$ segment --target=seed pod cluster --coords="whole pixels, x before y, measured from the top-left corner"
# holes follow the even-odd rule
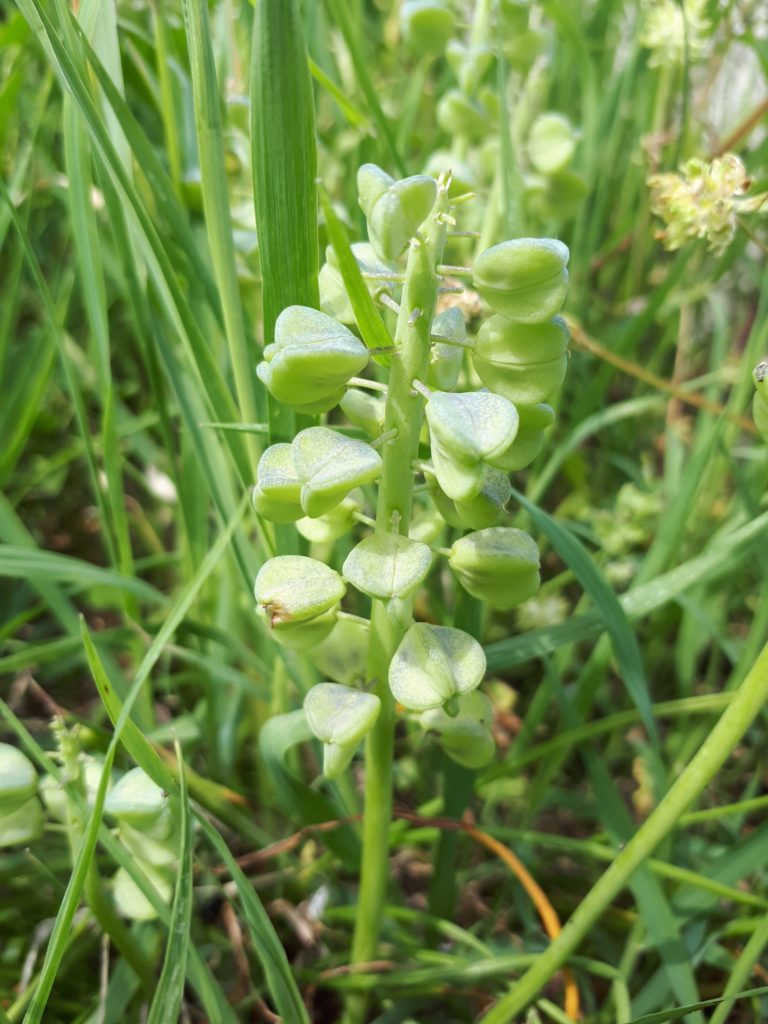
[[[452,222],[449,184],[418,176],[397,181],[375,165],[365,165],[358,174],[359,201],[368,222],[368,243],[356,243],[353,251],[362,272],[385,276],[392,286],[388,303],[408,301],[418,308],[400,310],[389,365],[364,364],[357,337],[336,318],[294,306],[280,316],[273,350],[259,372],[275,398],[290,393],[295,408],[341,409],[333,414],[333,426],[317,425],[301,430],[290,443],[273,444],[261,455],[253,495],[254,510],[274,523],[296,522],[313,555],[333,555],[330,546],[361,521],[374,530],[356,543],[344,540],[344,555],[331,565],[304,554],[279,555],[263,563],[254,582],[257,611],[278,645],[310,656],[326,680],[310,688],[303,703],[306,726],[323,747],[324,774],[334,779],[345,770],[363,736],[375,726],[382,700],[369,689],[386,682],[397,706],[438,740],[450,758],[476,769],[493,757],[492,707],[479,688],[487,668],[481,643],[462,629],[413,621],[414,599],[434,568],[435,554],[430,545],[447,527],[454,531],[449,548],[440,549],[461,588],[494,609],[507,610],[529,599],[540,585],[539,553],[533,537],[502,522],[512,491],[509,475],[527,466],[538,453],[555,415],[547,401],[562,382],[567,363],[568,329],[559,314],[568,287],[568,249],[557,239],[522,238],[492,246],[475,260],[473,286],[492,311],[472,340],[461,308],[449,306],[420,325],[426,303],[436,304],[437,266],[421,259],[436,227]],[[388,472],[425,479],[416,514],[403,530],[400,511],[370,519],[372,484],[385,491]],[[366,651],[380,642],[364,621],[341,610],[345,598],[359,608],[377,601],[388,617],[378,627],[396,637],[377,678],[366,679]],[[419,374],[403,379],[404,339],[419,326],[422,349]],[[345,308],[344,281],[329,250],[326,277],[334,272],[335,309]],[[397,466],[386,459],[400,432],[411,439]],[[411,238],[407,274],[398,273],[396,261]],[[340,413],[352,424],[352,433],[337,422]],[[439,192],[443,222],[432,208]],[[366,370],[373,379],[349,381]],[[410,290],[408,273],[420,276]],[[396,493],[388,508],[399,508]]]

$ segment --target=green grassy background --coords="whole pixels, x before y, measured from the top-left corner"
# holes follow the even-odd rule
[[[457,83],[447,60],[409,54],[400,41],[396,3],[306,3],[301,16],[312,76],[290,25],[269,22],[273,47],[251,47],[254,8],[233,0],[133,3],[83,0],[76,20],[63,0],[4,0],[0,10],[0,685],[3,739],[22,742],[42,768],[54,745],[48,722],[60,714],[84,749],[142,765],[212,823],[186,829],[177,899],[156,924],[125,926],[94,910],[121,849],[94,815],[74,870],[64,829],[52,824],[36,847],[0,852],[0,1021],[138,1021],[148,1000],[156,1021],[183,1020],[336,1019],[341,992],[374,989],[378,1022],[472,1020],[547,944],[537,914],[511,873],[464,836],[442,864],[444,891],[430,897],[429,869],[440,829],[427,819],[393,824],[393,881],[379,973],[345,973],[355,902],[356,826],[313,833],[309,824],[359,813],[356,785],[314,787],[319,753],[263,724],[296,706],[316,674],[304,660],[279,657],[253,612],[252,581],[267,551],[296,543],[287,532],[259,525],[243,501],[266,437],[290,437],[294,417],[269,403],[252,369],[283,305],[316,301],[313,180],[317,173],[338,220],[320,211],[320,246],[340,220],[353,241],[365,232],[353,185],[358,165],[373,160],[395,174],[416,173],[453,140],[437,123],[438,100]],[[530,23],[542,34],[542,59],[533,64],[497,53],[486,85],[502,99],[500,162],[475,202],[484,245],[514,234],[555,234],[571,246],[572,356],[549,446],[515,486],[582,541],[591,569],[537,524],[544,564],[542,595],[520,611],[478,622],[489,657],[501,756],[476,779],[472,807],[480,827],[513,847],[565,919],[688,762],[755,661],[768,632],[765,446],[748,426],[752,368],[768,351],[765,231],[758,220],[717,258],[701,242],[667,254],[656,238],[645,178],[688,157],[738,152],[760,191],[766,187],[768,46],[759,3],[709,3],[705,54],[677,69],[654,67],[640,41],[636,3],[549,0],[531,5]],[[572,961],[589,1021],[623,1021],[762,984],[768,915],[764,718],[759,718],[700,802],[603,914]],[[525,168],[524,101],[566,114],[581,133],[574,164],[585,193],[571,208],[557,191],[545,213],[522,209],[514,198]],[[425,818],[450,812],[443,795],[455,782],[430,746],[398,734],[395,805]],[[420,611],[445,622],[468,615],[435,571]],[[716,1020],[762,1020],[766,998],[756,994]],[[537,1000],[541,1019],[564,1020],[559,980]],[[460,7],[457,35],[467,39],[494,4]],[[141,991],[141,967],[167,959],[168,971],[151,997]],[[456,240],[451,262],[472,261],[473,240]],[[259,423],[249,434],[210,424]],[[327,557],[340,566],[343,543]]]

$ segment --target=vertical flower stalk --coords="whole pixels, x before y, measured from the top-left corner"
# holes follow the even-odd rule
[[[435,268],[441,262],[445,244],[449,186],[444,179],[439,185],[437,201],[424,238],[416,237],[411,242],[395,340],[398,358],[393,360],[385,413],[384,431],[397,431],[382,451],[383,468],[376,517],[376,533],[409,535],[413,486],[413,468],[424,416],[424,399],[413,389],[413,381],[426,378],[431,346],[430,330],[440,282]],[[360,894],[352,952],[353,963],[363,962],[375,956],[385,896],[389,847],[388,833],[391,819],[394,700],[387,681],[391,660],[410,623],[407,615],[394,616],[386,602],[374,600],[372,609],[368,675],[381,702],[381,713],[366,742],[365,808],[363,830],[363,854]]]

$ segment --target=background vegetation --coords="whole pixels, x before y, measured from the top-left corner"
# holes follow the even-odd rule
[[[729,153],[742,159],[752,196],[768,188],[768,26],[760,2],[619,2],[612,0],[453,3],[452,41],[487,54],[468,94],[475,106],[467,122],[444,99],[459,87],[460,54],[409,46],[398,1],[305,2],[302,19],[313,74],[323,253],[330,223],[343,222],[352,241],[365,235],[354,186],[357,166],[371,160],[399,177],[447,162],[479,192],[451,260],[470,264],[475,250],[514,235],[555,235],[570,245],[572,357],[546,450],[514,485],[565,529],[513,514],[541,542],[544,585],[514,613],[486,615],[476,624],[487,649],[499,758],[475,778],[460,775],[421,737],[398,732],[391,891],[379,962],[359,974],[346,969],[356,898],[357,823],[317,826],[359,813],[358,774],[337,786],[316,785],[319,751],[272,730],[258,748],[264,722],[296,707],[318,672],[298,658],[286,668],[254,614],[251,587],[269,539],[245,500],[266,427],[247,434],[215,424],[266,423],[268,407],[253,369],[274,313],[262,283],[287,286],[318,258],[301,246],[270,267],[260,264],[252,180],[281,179],[282,153],[301,145],[307,122],[275,119],[287,66],[277,66],[274,97],[254,93],[256,131],[249,124],[253,8],[241,3],[81,1],[75,18],[64,0],[6,0],[0,8],[0,484],[0,739],[22,745],[41,770],[67,774],[67,751],[114,756],[121,771],[139,763],[175,786],[182,760],[196,828],[185,811],[177,897],[154,922],[124,924],[111,907],[108,882],[124,852],[72,785],[70,827],[51,820],[37,842],[0,851],[0,1021],[82,1022],[160,1021],[302,1020],[298,992],[312,1021],[336,1021],[344,991],[373,990],[372,1020],[473,1021],[549,944],[537,910],[505,851],[512,849],[565,921],[692,758],[756,660],[768,634],[767,457],[751,420],[752,370],[768,349],[765,221],[735,190],[670,208],[670,178],[651,189],[647,178]],[[566,1020],[562,988],[577,985],[588,1020],[621,1022],[763,985],[768,923],[764,716],[759,716],[699,802],[599,914],[564,972],[539,989],[531,1019]],[[576,133],[571,161],[550,173],[536,166],[530,128],[548,110],[564,115]],[[445,623],[479,611],[454,608],[446,575],[433,571],[418,614]],[[691,1021],[764,1020],[768,1004],[764,994],[688,1014]],[[278,233],[285,219],[267,186],[255,198]],[[444,819],[460,817],[468,803],[480,833],[449,832]],[[350,547],[346,538],[324,554],[337,567]],[[79,856],[72,856],[72,818],[81,822]],[[166,961],[162,985],[153,986],[154,963]]]

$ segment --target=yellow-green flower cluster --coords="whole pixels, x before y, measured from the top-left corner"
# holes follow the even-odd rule
[[[676,0],[645,0],[640,43],[652,51],[649,60],[650,67],[675,66],[701,59],[706,53],[707,37],[712,28],[706,16],[706,0],[686,0],[681,4]]]
[[[668,251],[679,249],[688,241],[696,239],[706,240],[710,250],[721,255],[733,240],[738,224],[738,214],[758,211],[764,205],[768,210],[767,195],[745,197],[749,182],[744,166],[739,158],[731,153],[708,162],[698,158],[691,159],[684,164],[680,173],[666,173],[650,176],[647,183],[651,191],[651,210],[665,222],[665,229],[658,233]]]

